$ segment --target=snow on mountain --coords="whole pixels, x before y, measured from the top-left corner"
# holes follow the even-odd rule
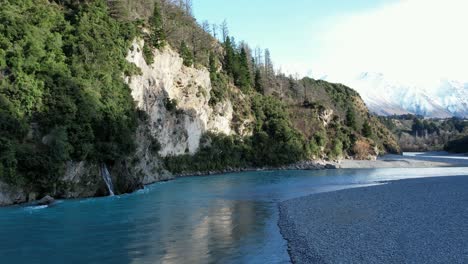
[[[355,79],[345,84],[358,91],[370,110],[380,115],[387,115],[411,113],[431,117],[445,118],[454,116],[463,117],[468,117],[468,83],[464,83],[442,79],[440,82],[429,87],[423,87],[401,83],[389,80],[382,73],[363,73]]]

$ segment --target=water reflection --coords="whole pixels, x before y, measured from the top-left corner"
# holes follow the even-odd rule
[[[25,207],[13,207],[0,209],[0,249],[1,263],[209,263],[288,263],[287,247],[279,232],[277,224],[277,202],[313,193],[359,186],[386,180],[427,176],[466,175],[466,168],[432,168],[428,169],[392,169],[313,171],[257,172],[225,175],[213,177],[188,178],[157,184],[135,194],[96,199],[65,201],[54,207],[35,210]]]

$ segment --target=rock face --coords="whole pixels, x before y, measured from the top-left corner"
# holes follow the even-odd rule
[[[19,189],[6,184],[6,183],[0,181],[0,206],[4,206],[13,204],[22,203],[26,202],[27,200],[26,194],[23,192],[24,191]]]
[[[37,205],[49,205],[54,203],[55,201],[53,197],[52,199],[52,197],[48,195],[44,197],[37,202]]]
[[[84,162],[71,162],[71,161],[67,163],[66,170],[64,175],[61,179],[62,182],[66,183],[66,187],[55,195],[65,198],[92,197],[96,195],[99,189],[102,184],[102,182],[99,176],[99,167],[96,165]]]
[[[319,117],[321,121],[322,121],[324,126],[327,127],[330,122],[331,122],[333,118],[334,112],[332,109],[325,109],[321,111],[320,110]]]
[[[187,153],[194,154],[198,149],[201,137],[207,131],[232,134],[231,123],[233,116],[233,106],[228,100],[211,108],[209,104],[211,88],[210,74],[206,69],[197,69],[184,66],[182,58],[169,47],[154,51],[154,62],[151,66],[146,63],[142,53],[144,44],[143,39],[134,42],[126,60],[133,63],[141,69],[141,75],[127,77],[126,81],[131,89],[132,95],[137,103],[138,107],[149,115],[149,128],[151,135],[159,141],[161,148],[159,152],[160,156],[178,155]]]

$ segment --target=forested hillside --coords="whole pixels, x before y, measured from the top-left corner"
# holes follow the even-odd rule
[[[418,152],[423,151],[438,151],[443,150],[447,143],[462,137],[468,135],[468,121],[459,118],[443,119],[430,119],[408,114],[408,115],[380,117],[379,118],[387,127],[391,131],[396,135],[399,144],[403,151],[414,151]]]
[[[29,192],[66,196],[71,184],[61,178],[73,164],[87,164],[87,189],[93,182],[101,186],[98,167],[105,165],[119,171],[118,177],[130,178],[141,184],[142,172],[133,168],[140,158],[135,154],[140,145],[148,143],[150,149],[163,163],[155,174],[167,169],[175,173],[253,166],[276,166],[312,159],[336,159],[350,156],[369,158],[387,152],[400,152],[390,132],[369,112],[356,92],[344,86],[306,78],[301,80],[275,70],[269,50],[252,50],[246,43],[236,41],[229,33],[227,23],[218,26],[204,22],[200,24],[192,17],[190,1],[146,0],[82,0],[21,0],[0,0],[0,180]],[[152,117],[137,105],[125,78],[142,74],[142,69],[129,62],[127,56],[135,40],[144,40],[142,51],[149,69],[154,66],[155,51],[177,50],[187,69],[209,70],[211,84],[207,87],[199,87],[196,97],[207,97],[211,108],[218,109],[226,102],[234,108],[231,127],[234,132],[229,134],[207,132],[203,135],[198,152],[159,157],[160,146],[156,139],[162,135],[148,135],[145,128]],[[164,107],[173,118],[191,115],[178,108],[179,102],[165,94]],[[139,184],[131,185],[122,183],[116,193],[134,190]],[[204,88],[209,88],[209,95],[204,94]]]

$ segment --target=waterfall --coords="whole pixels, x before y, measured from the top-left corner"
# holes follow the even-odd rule
[[[106,184],[110,196],[114,196],[114,190],[111,176],[109,172],[105,163],[104,162],[101,166],[101,174],[103,179]]]

